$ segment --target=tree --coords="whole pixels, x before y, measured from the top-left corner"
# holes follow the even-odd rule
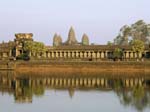
[[[145,49],[144,42],[140,40],[136,39],[131,41],[132,50],[137,54],[137,58],[141,58],[143,56],[141,54],[144,50]]]
[[[107,44],[108,46],[112,46],[114,44],[110,41],[108,41]]]
[[[40,42],[26,41],[24,45],[24,49],[23,47],[24,51],[26,51],[29,55],[31,52],[35,54],[36,53],[42,53],[46,51],[46,48],[44,44]]]
[[[118,48],[115,48],[114,53],[113,51],[113,55],[114,59],[121,59],[123,55],[123,53],[122,49]]]
[[[114,39],[114,43],[118,45],[128,45],[129,43],[129,38],[131,38],[131,40],[135,40],[136,39],[140,40],[144,42],[144,44],[148,44],[150,43],[149,39],[150,41],[150,29],[149,27],[150,25],[145,23],[143,20],[140,20],[136,22],[130,26],[125,25],[121,28],[119,33],[117,37]]]

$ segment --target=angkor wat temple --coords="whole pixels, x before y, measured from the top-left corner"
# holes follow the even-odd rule
[[[82,41],[80,44],[78,41],[77,41],[74,29],[71,27],[69,31],[68,37],[67,41],[63,43],[62,40],[61,36],[60,36],[56,34],[54,36],[53,42],[53,46],[62,46],[67,45],[65,46],[70,45],[72,45],[70,46],[75,45],[89,45],[89,39],[87,35],[85,34],[83,34]]]
[[[136,59],[137,57],[137,53],[132,50],[131,46],[127,46],[109,45],[94,45],[89,43],[89,39],[87,35],[85,34],[83,35],[82,40],[81,42],[78,42],[76,38],[75,33],[72,27],[71,27],[68,35],[68,39],[64,42],[62,40],[61,36],[55,34],[53,40],[53,46],[45,46],[47,51],[39,53],[34,53],[31,51],[29,55],[30,55],[31,59],[35,59],[52,60],[58,60],[65,61],[63,60],[70,61],[96,61],[111,60],[113,56],[113,54],[116,48],[118,48],[122,49],[123,53],[122,58],[125,59]],[[18,33],[20,34],[15,34],[15,38],[14,41],[10,41],[6,43],[4,42],[0,44],[0,60],[10,60],[11,58],[15,58],[20,55],[24,53],[23,45],[25,41],[33,41],[34,43],[33,35],[32,33],[26,34],[28,33]],[[143,52],[139,54],[139,58],[149,58],[150,56],[150,49],[148,45],[145,45],[145,48]]]

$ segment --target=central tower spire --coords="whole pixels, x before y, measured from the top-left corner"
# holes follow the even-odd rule
[[[70,45],[74,45],[79,43],[78,42],[76,39],[75,32],[72,26],[69,31],[68,37],[68,41],[67,39],[66,44]]]

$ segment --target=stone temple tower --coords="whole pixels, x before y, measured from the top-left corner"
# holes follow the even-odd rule
[[[60,35],[55,34],[53,38],[53,46],[58,46],[62,45],[62,39]]]
[[[89,45],[89,39],[87,35],[85,34],[83,34],[82,39],[82,45]]]
[[[70,45],[74,45],[78,44],[78,41],[76,39],[75,32],[72,26],[69,31],[68,38],[68,39],[65,43],[65,44]]]

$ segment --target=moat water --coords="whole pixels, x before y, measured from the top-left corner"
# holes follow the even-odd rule
[[[59,74],[42,76],[44,74],[36,75],[32,73],[27,75],[23,74],[18,74],[11,72],[6,71],[4,72],[0,72],[0,112],[59,112],[150,112],[150,76],[147,74],[140,75],[143,73],[129,75],[126,73],[127,75],[120,73],[119,75],[102,73],[99,75],[89,75],[85,76],[79,74],[77,75],[63,75]]]

